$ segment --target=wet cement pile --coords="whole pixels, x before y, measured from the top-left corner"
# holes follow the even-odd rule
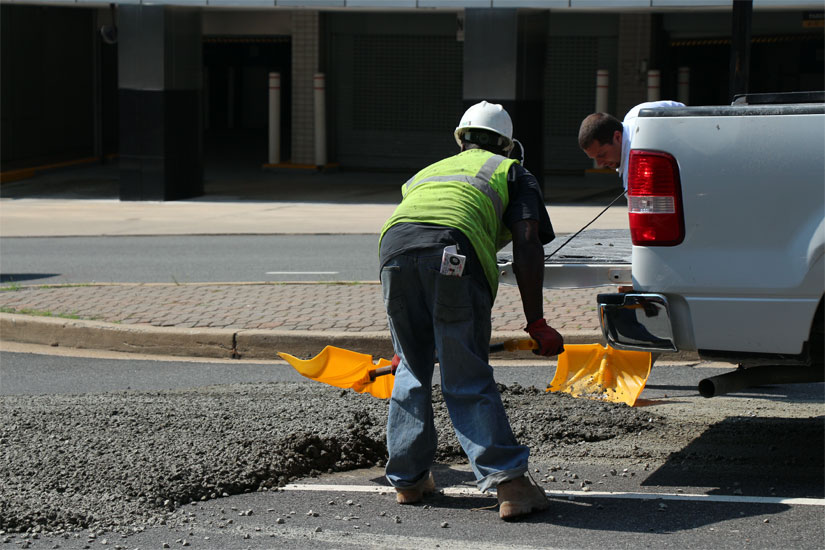
[[[386,457],[385,436],[387,401],[333,388],[288,383],[227,386],[206,389],[168,392],[125,392],[90,395],[3,397],[0,401],[0,531],[56,533],[86,528],[128,533],[143,525],[176,522],[175,510],[183,504],[240,493],[272,489],[302,477],[382,464]],[[500,387],[514,430],[521,442],[530,446],[534,456],[551,456],[559,447],[606,440],[643,431],[667,429],[663,421],[652,422],[651,413],[620,405],[582,400],[517,386]],[[437,387],[434,393],[437,426],[440,436],[438,462],[465,461]]]

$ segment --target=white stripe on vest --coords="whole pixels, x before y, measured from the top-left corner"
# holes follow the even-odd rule
[[[508,158],[499,155],[492,155],[482,166],[475,176],[458,175],[452,176],[436,176],[423,179],[415,182],[411,179],[405,183],[407,193],[417,186],[423,183],[434,182],[461,182],[469,184],[485,194],[492,202],[497,218],[501,220],[503,213],[503,204],[500,195],[489,183],[498,166]]]

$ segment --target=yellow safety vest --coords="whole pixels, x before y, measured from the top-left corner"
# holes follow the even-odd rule
[[[507,158],[482,149],[470,149],[426,167],[405,183],[402,188],[402,201],[382,228],[381,238],[390,227],[399,223],[423,223],[449,227],[460,230],[469,239],[480,261],[494,298],[498,287],[497,251],[513,239],[510,233],[501,220],[509,201],[507,174],[516,160]]]

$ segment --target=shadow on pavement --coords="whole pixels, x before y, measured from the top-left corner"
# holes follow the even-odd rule
[[[414,173],[408,172],[352,171],[333,169],[321,171],[309,168],[280,167],[266,168],[257,161],[230,162],[220,159],[204,165],[204,195],[185,200],[203,202],[234,202],[257,201],[290,202],[329,202],[350,204],[397,204],[401,198],[401,187]],[[38,172],[32,178],[1,184],[0,199],[48,199],[119,200],[119,163],[115,160],[102,163],[80,165]],[[595,174],[572,176],[546,174],[544,184],[544,194],[547,203],[557,204],[606,205],[621,192],[621,179],[610,174]]]
[[[60,274],[54,273],[0,273],[0,283],[11,283],[34,280],[43,279],[60,276]]]
[[[641,486],[710,488],[707,494],[737,494],[769,496],[776,492],[784,497],[803,497],[822,498],[825,485],[825,436],[822,418],[770,418],[732,417],[712,425],[702,434],[681,450],[672,454],[664,465],[648,476]]]

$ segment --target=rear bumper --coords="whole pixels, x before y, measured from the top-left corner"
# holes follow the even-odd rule
[[[659,352],[672,352],[677,351],[674,340],[669,304],[665,295],[648,293],[612,293],[597,295],[600,322],[604,336],[609,345],[617,349]]]

